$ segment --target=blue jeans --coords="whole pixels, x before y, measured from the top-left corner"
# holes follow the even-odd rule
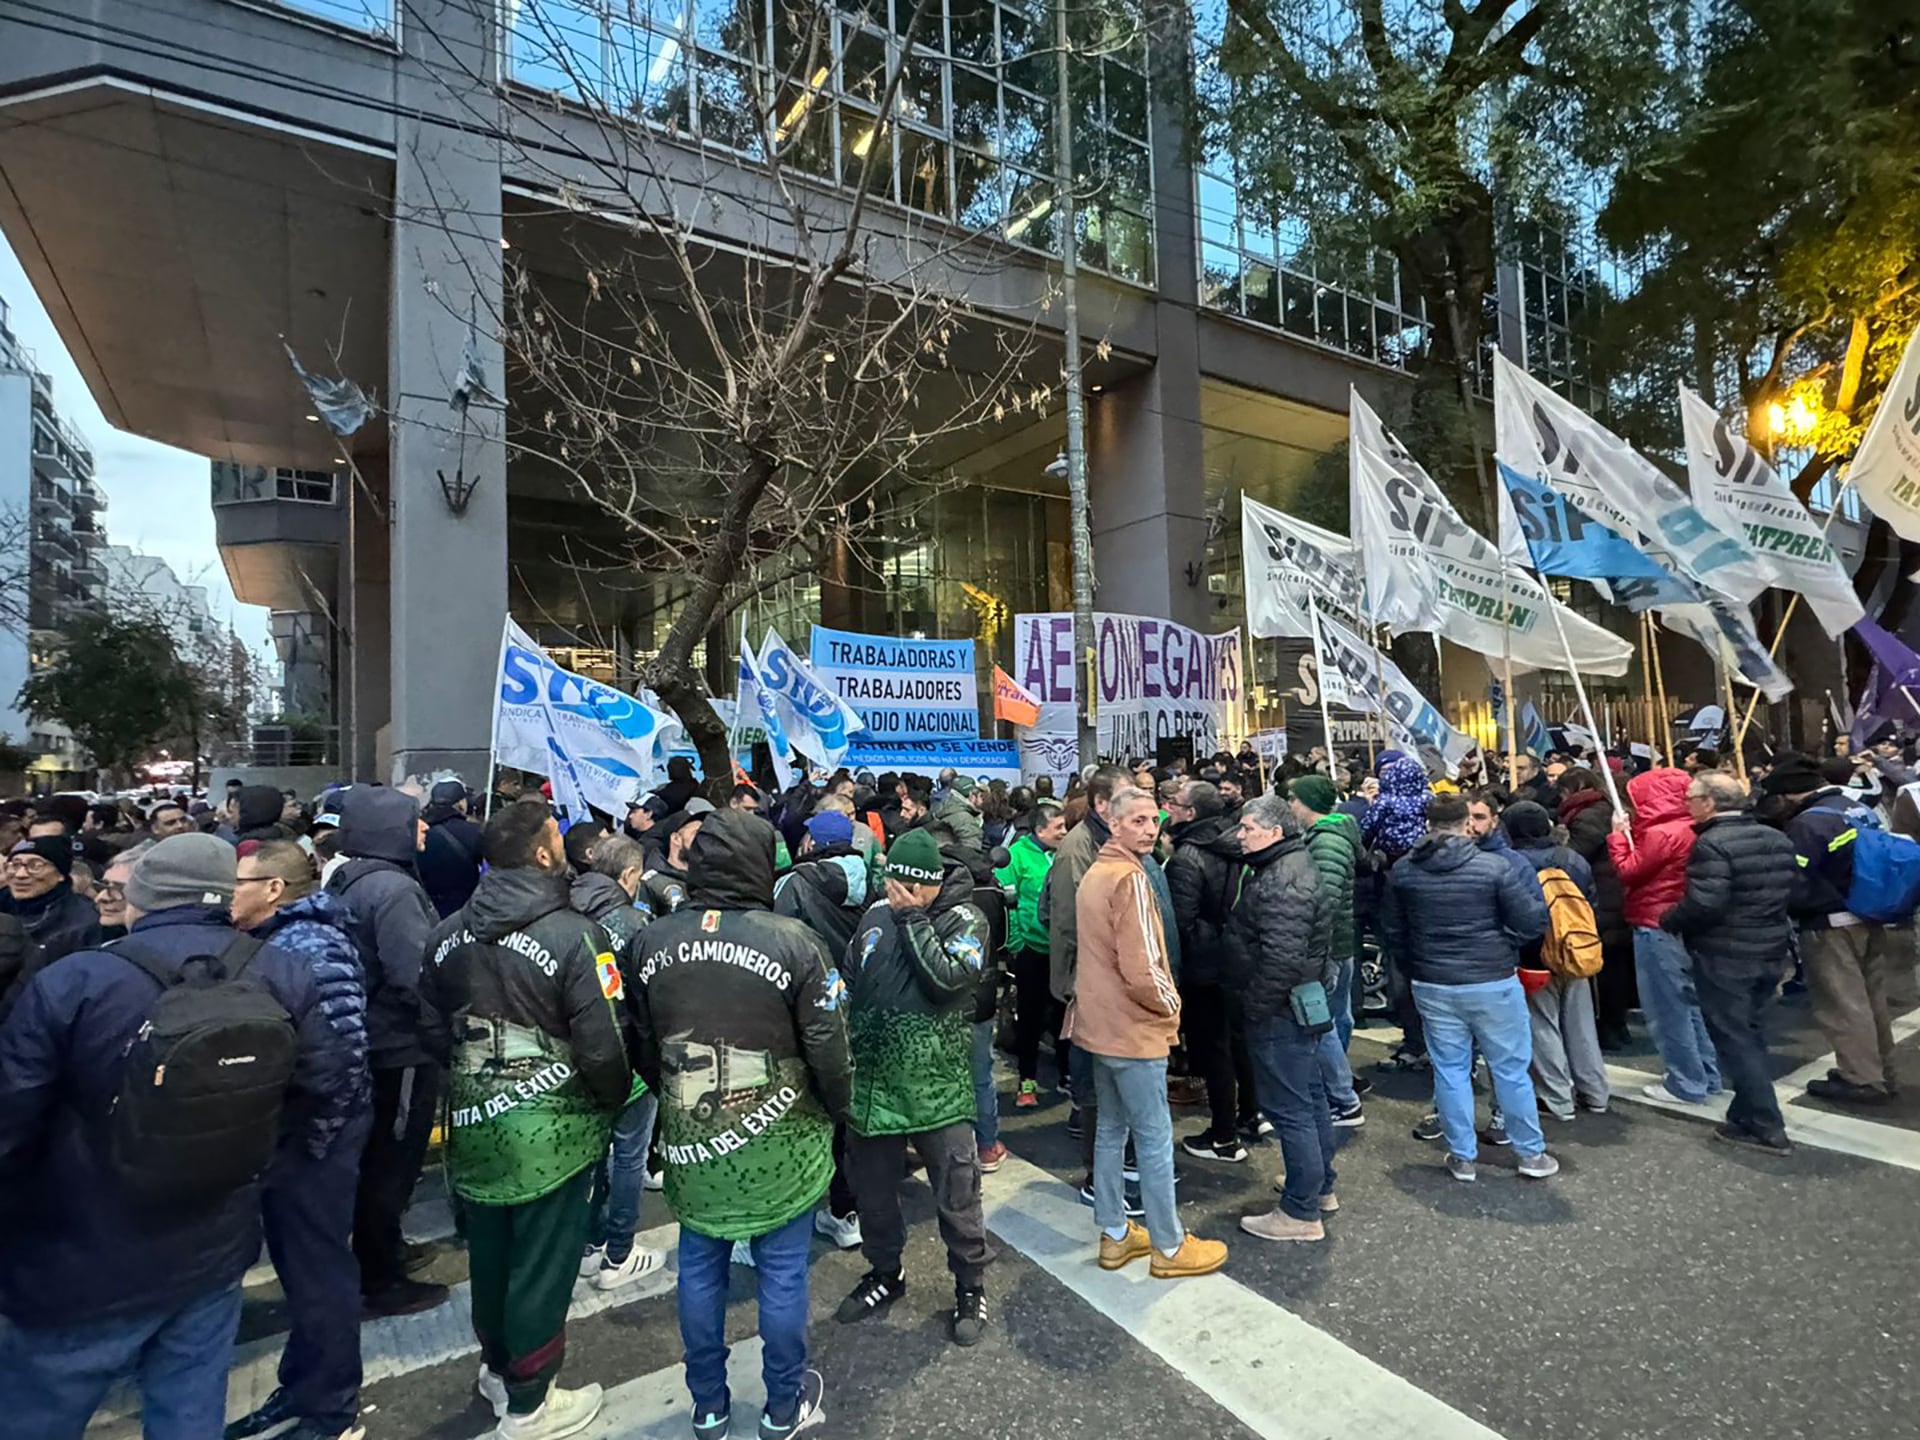
[[[758,1289],[758,1331],[763,1343],[762,1377],[767,1397],[765,1413],[778,1423],[790,1421],[797,1406],[808,1355],[807,1330],[809,1304],[808,1273],[814,1212],[811,1207],[783,1226],[750,1240]],[[684,1347],[688,1386],[698,1415],[731,1413],[726,1381],[727,1346],[725,1336],[732,1242],[697,1233],[682,1224],[679,1241],[678,1312]]]
[[[1717,1058],[1697,1000],[1688,956],[1681,938],[1658,929],[1635,926],[1633,933],[1636,976],[1641,1003],[1664,1066],[1664,1083],[1673,1094],[1684,1101],[1699,1103],[1721,1088]]]
[[[1336,1177],[1332,1162],[1337,1144],[1323,1074],[1323,1042],[1333,1035],[1317,1037],[1305,1031],[1289,1014],[1247,1021],[1247,1041],[1254,1069],[1260,1107],[1274,1125],[1282,1153],[1285,1176],[1280,1206],[1287,1215],[1305,1222],[1320,1219],[1319,1198],[1332,1193]]]
[[[1317,1054],[1320,1077],[1328,1104],[1344,1112],[1358,1103],[1347,1053],[1347,1045],[1353,1029],[1351,1003],[1356,964],[1350,957],[1341,963],[1334,986],[1327,996],[1335,1027],[1317,1039]]]
[[[81,1440],[89,1420],[115,1382],[132,1376],[141,1394],[143,1440],[205,1440],[220,1435],[225,1423],[226,1391],[241,1306],[241,1287],[237,1282],[226,1289],[159,1312],[44,1329],[22,1328],[0,1319],[0,1409],[6,1434],[42,1440]]]
[[[1446,985],[1414,980],[1411,989],[1423,1021],[1434,1084],[1434,1102],[1450,1152],[1468,1161],[1478,1157],[1471,1070],[1475,1046],[1488,1063],[1496,1104],[1518,1155],[1526,1158],[1545,1150],[1529,1068],[1532,1060],[1531,1016],[1517,975],[1502,980],[1464,985]]]
[[[990,1020],[973,1023],[971,1059],[976,1112],[974,1131],[978,1148],[984,1151],[996,1143],[999,1137],[998,1099],[994,1081],[994,1035],[997,1022]]]
[[[593,1181],[589,1242],[605,1245],[607,1262],[617,1266],[628,1258],[638,1226],[646,1166],[658,1108],[657,1096],[649,1092],[627,1103],[616,1119],[612,1133],[609,1159],[604,1157]]]
[[[1186,1231],[1177,1216],[1174,1188],[1172,1127],[1166,1087],[1167,1059],[1114,1058],[1086,1052],[1075,1046],[1074,1056],[1088,1054],[1098,1100],[1093,1176],[1096,1221],[1104,1232],[1124,1231],[1127,1221],[1124,1198],[1124,1156],[1129,1133],[1133,1138],[1148,1229],[1154,1247],[1169,1253],[1182,1243]]]

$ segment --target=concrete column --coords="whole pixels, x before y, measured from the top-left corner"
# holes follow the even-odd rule
[[[390,494],[384,460],[368,456],[358,462],[366,488],[356,485],[349,500],[350,536],[342,581],[342,608],[348,623],[343,638],[347,684],[341,712],[344,729],[342,756],[356,782],[385,778],[378,765],[378,736],[389,724],[391,688]]]
[[[467,92],[477,102],[450,115],[468,124],[485,109],[478,78],[497,74],[495,7],[486,0],[407,0],[398,26],[405,52],[399,69],[388,381],[394,412],[391,458],[391,780],[448,767],[477,785],[487,769],[493,677],[507,601],[507,491],[501,410],[478,401],[463,416],[449,403],[474,317],[482,376],[497,393],[505,387],[497,331],[502,311],[501,157],[498,142],[432,117],[448,110],[448,91]],[[453,480],[457,466],[475,487],[464,513],[456,514],[443,495],[439,474]]]

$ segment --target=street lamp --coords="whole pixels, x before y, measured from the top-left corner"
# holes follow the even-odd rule
[[[1785,404],[1774,402],[1767,406],[1768,427],[1772,435],[1791,444],[1802,444],[1811,438],[1821,419],[1817,405],[1809,401],[1805,393],[1794,393]]]

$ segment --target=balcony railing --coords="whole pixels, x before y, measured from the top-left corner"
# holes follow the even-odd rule
[[[62,514],[70,514],[72,507],[72,498],[66,487],[43,475],[35,475],[33,483],[33,499],[37,508]]]

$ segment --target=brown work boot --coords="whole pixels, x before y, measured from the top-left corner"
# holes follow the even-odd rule
[[[1336,1194],[1329,1193],[1319,1197],[1318,1208],[1322,1215],[1337,1213],[1341,1207]]]
[[[1117,1241],[1102,1232],[1099,1244],[1099,1266],[1105,1270],[1116,1270],[1151,1252],[1152,1247],[1148,1232],[1136,1222],[1129,1219],[1125,1236]]]
[[[1153,1278],[1170,1279],[1202,1276],[1218,1270],[1225,1264],[1229,1250],[1224,1242],[1201,1239],[1187,1233],[1175,1255],[1168,1257],[1156,1249],[1152,1254],[1150,1272]]]
[[[1273,1210],[1255,1215],[1242,1217],[1239,1227],[1247,1233],[1271,1241],[1319,1241],[1325,1238],[1324,1227],[1320,1220],[1297,1220],[1277,1207]]]

